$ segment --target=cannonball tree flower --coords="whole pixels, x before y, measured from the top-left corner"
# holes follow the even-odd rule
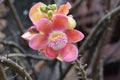
[[[78,54],[78,50],[76,46],[72,43],[75,43],[82,40],[84,37],[83,33],[82,33],[79,31],[74,29],[70,29],[68,28],[69,24],[68,17],[64,15],[60,14],[55,14],[57,15],[53,15],[52,20],[45,18],[40,19],[40,20],[33,28],[37,30],[39,32],[34,33],[30,35],[30,34],[27,33],[31,32],[28,30],[29,31],[25,33],[21,36],[25,39],[28,39],[29,41],[29,45],[32,49],[37,50],[44,50],[44,53],[47,57],[52,58],[56,58],[63,61],[69,62],[73,61],[77,58]],[[31,28],[29,29],[31,30]],[[28,34],[28,36],[26,35]]]

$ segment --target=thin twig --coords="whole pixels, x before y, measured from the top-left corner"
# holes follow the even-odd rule
[[[16,63],[10,59],[6,58],[7,57],[0,56],[0,63],[1,63],[6,66],[7,66],[13,71],[19,74],[23,79],[28,80],[32,80],[32,78],[30,76],[23,67],[20,66]]]
[[[112,49],[110,53],[107,53],[109,54],[105,56],[104,59],[104,64],[108,62],[117,51],[120,47],[120,39],[116,44],[114,48]]]
[[[2,64],[0,62],[0,80],[7,80],[7,77],[4,71]]]
[[[1,42],[2,44],[12,46],[18,48],[22,53],[26,53],[26,51],[20,46],[16,43],[12,41],[10,41],[0,40],[0,44]]]
[[[32,59],[36,60],[40,60],[49,61],[48,59],[42,58],[38,55],[27,54],[26,52],[26,54],[18,53],[13,53],[5,55],[5,56],[9,58],[12,57],[20,57]]]
[[[103,71],[104,73],[104,66],[103,68],[104,64],[103,59],[100,60],[99,68],[100,72],[99,71],[99,76],[100,80],[103,80],[104,78]]]
[[[61,75],[59,80],[63,80],[68,73],[69,73],[73,66],[71,63],[67,68],[62,75]]]
[[[108,29],[109,27],[105,29],[103,29],[102,35],[101,33],[102,36],[98,43],[99,43],[97,47],[95,48],[97,49],[94,54],[95,56],[92,57],[94,64],[93,63],[92,74],[93,80],[97,80],[95,79],[100,80],[101,79],[99,75],[100,71],[100,68],[98,68],[100,64],[101,56],[100,58],[101,54],[100,54],[103,48],[103,47],[106,43],[106,37],[108,34]],[[108,26],[111,24],[107,25]]]
[[[59,61],[59,73],[61,77],[62,74],[62,62]]]
[[[96,47],[101,39],[102,40],[101,37],[103,36],[103,34],[106,29],[107,28],[99,29],[99,31],[98,31],[97,35],[95,35],[93,41],[91,42],[91,45],[89,46],[89,52],[88,52],[88,55],[86,56],[86,60],[85,61],[89,67],[90,63],[92,63],[92,61],[96,61],[96,60],[94,60],[94,59],[97,59],[95,58],[96,54],[94,54],[94,51],[95,51]],[[108,23],[104,23],[104,25],[103,26],[107,26]],[[105,41],[104,39],[103,41]],[[92,60],[93,59],[93,60]]]
[[[109,11],[111,7],[111,0],[106,0],[107,6],[107,10]]]
[[[75,62],[78,67],[79,71],[80,73],[81,71],[82,78],[83,80],[87,80],[87,76],[83,66],[82,63],[81,65],[77,59]]]
[[[32,71],[30,72],[32,72],[31,75],[32,76],[33,74],[33,78],[36,80],[38,80],[38,78],[36,74],[35,70],[33,66],[32,65],[31,67],[32,63],[30,58],[26,58],[30,67]]]
[[[92,76],[93,80],[97,80],[95,79],[100,80],[100,76],[99,75],[100,71],[98,67],[99,67],[100,59],[100,52],[102,49],[103,45],[102,40],[103,42],[102,38],[101,41],[100,41],[98,46],[97,47],[93,57],[94,61],[93,59],[94,63],[93,66],[91,72],[92,70]]]
[[[19,29],[21,34],[25,33],[24,32],[24,28],[20,19],[14,6],[11,2],[10,0],[6,0],[10,8],[14,18],[15,18],[15,20],[18,26],[18,30]]]

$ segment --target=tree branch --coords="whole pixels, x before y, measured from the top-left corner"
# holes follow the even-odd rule
[[[82,64],[80,59],[80,64],[78,60],[75,61],[75,62],[77,66],[80,73],[81,73],[82,79],[83,80],[87,80],[87,75],[85,69],[84,71],[84,66]]]
[[[0,63],[1,63],[6,66],[7,66],[13,71],[19,74],[23,79],[28,80],[32,80],[32,79],[28,73],[27,73],[25,69],[20,66],[16,63],[14,62],[10,59],[8,59],[5,57],[0,56]]]

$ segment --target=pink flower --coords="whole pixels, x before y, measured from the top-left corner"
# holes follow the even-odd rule
[[[61,14],[57,14],[52,17],[52,20],[50,20],[46,18],[41,18],[39,22],[30,28],[28,32],[24,33],[22,36],[23,38],[29,40],[29,45],[32,49],[37,50],[44,50],[44,53],[47,57],[52,58],[56,58],[60,60],[62,60],[68,62],[74,61],[77,58],[78,54],[78,50],[77,48],[73,43],[80,41],[84,38],[83,32],[82,34],[80,31],[72,29],[69,29],[69,24],[68,20],[69,21],[67,16]],[[38,31],[36,32],[32,31],[32,29],[34,29]]]

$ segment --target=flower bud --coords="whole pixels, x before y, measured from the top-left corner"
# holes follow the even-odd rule
[[[56,4],[52,4],[51,6],[50,4],[51,9],[53,10],[57,9],[57,5]]]
[[[42,5],[41,7],[40,5],[40,10],[43,12],[47,12],[47,6],[46,5]]]
[[[74,29],[76,25],[76,21],[71,17],[68,17],[68,26],[69,24],[68,29]]]
[[[48,12],[47,13],[50,18],[53,16],[53,11],[52,10],[48,10]]]

